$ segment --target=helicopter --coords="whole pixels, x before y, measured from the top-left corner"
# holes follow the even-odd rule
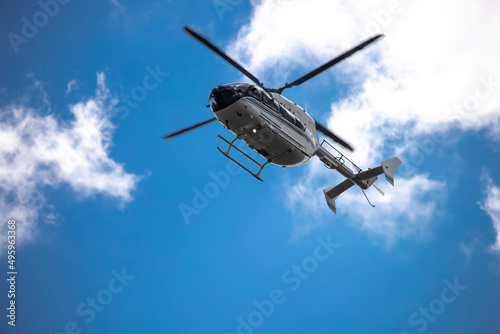
[[[372,37],[329,61],[323,65],[292,82],[278,88],[268,88],[256,77],[207,39],[188,26],[184,26],[184,31],[211,50],[250,79],[254,83],[235,83],[220,85],[212,90],[209,95],[209,104],[205,106],[211,109],[215,117],[163,136],[162,139],[170,139],[182,134],[218,120],[224,127],[236,136],[231,141],[219,135],[217,136],[229,146],[224,150],[217,146],[219,151],[257,179],[263,181],[260,175],[266,165],[271,164],[283,167],[301,166],[317,156],[327,168],[337,171],[346,179],[339,184],[323,190],[328,207],[337,214],[336,199],[344,192],[356,184],[362,190],[369,204],[373,206],[366,195],[365,190],[373,186],[383,195],[383,191],[374,184],[380,174],[384,174],[388,182],[394,187],[394,172],[402,162],[398,157],[382,161],[380,166],[363,170],[353,163],[342,153],[325,140],[320,143],[318,133],[319,132],[350,151],[354,151],[354,147],[314,119],[301,107],[282,95],[283,91],[302,84],[383,37],[380,33]],[[266,161],[261,163],[234,144],[239,139]],[[256,164],[257,173],[234,157],[235,151],[247,158],[247,163]],[[352,165],[352,169],[347,166],[347,161]]]

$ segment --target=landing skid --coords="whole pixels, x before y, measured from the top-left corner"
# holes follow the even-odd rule
[[[261,182],[264,180],[260,176],[260,174],[266,165],[272,161],[268,160],[262,164],[257,161],[251,157],[246,153],[234,145],[234,143],[237,139],[241,139],[237,136],[230,142],[219,134],[218,133],[218,137],[220,138],[229,145],[227,150],[223,151],[218,145],[217,148],[221,153],[234,162]],[[242,154],[248,159],[254,163],[259,167],[259,172],[255,173],[238,161],[229,154],[232,147]]]

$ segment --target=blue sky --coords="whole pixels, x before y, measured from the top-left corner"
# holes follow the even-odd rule
[[[7,324],[8,281],[0,283],[3,333],[499,333],[500,300],[500,153],[500,73],[497,62],[500,45],[491,32],[498,31],[499,4],[466,0],[434,2],[317,0],[311,1],[78,1],[1,2],[0,6],[0,193],[2,270],[7,277],[7,220],[16,219],[16,328]],[[365,170],[396,154],[402,160],[393,189],[382,178],[378,183],[387,194],[367,193],[376,208],[370,207],[359,190],[353,188],[339,198],[337,216],[328,209],[321,189],[338,184],[342,179],[315,159],[300,168],[265,167],[262,183],[232,165],[216,149],[219,134],[232,137],[218,122],[169,141],[160,140],[162,135],[213,116],[205,106],[210,90],[220,84],[248,80],[181,30],[187,24],[202,33],[257,75],[268,86],[280,87],[376,33],[383,32],[387,37],[333,69],[284,94],[357,147],[349,157]],[[192,206],[211,186],[215,194],[195,208],[196,213],[186,218],[179,207]],[[217,184],[214,175],[225,175],[226,182]]]

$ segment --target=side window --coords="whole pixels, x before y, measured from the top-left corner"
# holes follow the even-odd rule
[[[291,123],[293,124],[303,131],[305,131],[305,127],[303,123],[293,115],[287,110],[281,106],[280,107],[280,114],[287,120]]]
[[[280,112],[282,116],[290,122],[290,123],[295,124],[295,117],[291,114],[285,109],[281,106],[280,107]]]
[[[306,129],[305,125],[300,121],[296,118],[295,121],[296,126],[300,128],[303,131],[307,130]]]
[[[279,112],[280,108],[280,107],[277,102],[265,94],[264,95],[264,100],[265,104],[272,108],[275,112]]]
[[[247,92],[249,96],[254,98],[258,100],[258,101],[262,101],[262,94],[257,88],[253,87],[251,87]]]

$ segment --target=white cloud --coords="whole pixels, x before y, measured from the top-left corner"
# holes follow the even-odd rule
[[[386,37],[337,66],[335,70],[337,80],[354,84],[350,93],[339,101],[332,101],[329,125],[342,137],[353,142],[358,150],[350,156],[361,167],[376,166],[382,160],[397,154],[416,150],[416,144],[433,133],[444,134],[451,129],[472,130],[488,129],[492,140],[499,140],[500,108],[500,69],[497,65],[500,52],[500,40],[492,35],[491,31],[500,31],[500,5],[492,1],[477,2],[472,0],[414,1],[380,0],[368,1],[314,0],[264,0],[253,2],[255,7],[250,23],[241,29],[236,40],[228,47],[229,53],[244,63],[270,87],[294,80],[286,72],[300,66],[305,73],[372,35],[382,32]],[[371,233],[385,235],[388,241],[413,233],[423,232],[416,221],[430,219],[435,206],[430,199],[436,191],[442,191],[442,186],[430,176],[415,172],[405,174],[406,179],[400,179],[395,189],[389,190],[384,201],[395,200],[385,209],[380,206],[364,218],[350,193],[341,196],[349,215],[359,218],[359,227]],[[314,168],[307,168],[302,183],[296,185],[292,192],[303,193],[308,190]],[[371,223],[379,218],[372,215],[390,215],[382,224]],[[314,188],[315,198],[321,198],[323,193]],[[425,152],[424,160],[434,153],[432,149]],[[306,233],[314,224],[301,227]],[[421,216],[410,216],[418,210],[422,210]],[[334,184],[330,176],[325,186]],[[317,208],[315,204],[308,204],[311,210]]]
[[[438,213],[437,206],[443,199],[445,184],[429,179],[428,175],[419,174],[405,179],[396,179],[396,187],[379,183],[380,187],[384,189],[385,196],[380,195],[375,189],[370,189],[367,194],[376,208],[371,208],[361,190],[356,187],[351,188],[340,196],[336,201],[338,214],[334,215],[327,206],[322,189],[338,184],[343,179],[327,169],[317,160],[313,160],[305,172],[302,181],[286,184],[286,202],[297,218],[293,223],[293,239],[308,233],[315,227],[321,225],[326,221],[332,222],[343,216],[347,217],[350,225],[365,231],[376,239],[381,241],[387,246],[393,245],[397,239],[407,237],[411,235],[426,236],[430,234],[427,228],[427,223]]]
[[[69,185],[81,198],[95,194],[99,194],[118,199],[121,205],[131,200],[131,192],[135,187],[140,178],[125,171],[123,166],[109,157],[113,126],[109,119],[114,101],[105,85],[104,74],[99,74],[95,96],[69,107],[75,119],[68,121],[60,121],[53,116],[19,103],[7,105],[0,108],[0,182],[0,209],[4,219],[15,219],[18,223],[18,241],[23,242],[28,241],[34,237],[40,213],[45,222],[52,223],[59,217],[53,206],[46,204],[43,187],[56,187],[64,183]],[[1,224],[0,233],[5,235],[5,224]],[[0,246],[3,250],[5,239],[1,239]]]
[[[466,240],[462,241],[459,245],[459,249],[461,250],[465,257],[465,262],[466,264],[470,264],[472,257],[476,251],[482,247],[483,242],[483,238],[481,234],[479,232],[475,231],[469,231],[467,234]]]
[[[412,235],[426,236],[429,232],[426,228],[429,221],[438,213],[437,204],[444,199],[442,197],[445,184],[429,179],[428,175],[419,174],[407,179],[396,180],[397,187],[385,190],[385,196],[378,198],[376,191],[372,191],[372,200],[376,206],[376,209],[367,208],[364,197],[359,190],[355,192],[345,193],[343,198],[339,198],[339,206],[345,207],[350,223],[376,236],[381,236],[389,247],[399,238],[403,238]]]
[[[67,97],[67,95],[78,87],[77,81],[74,79],[73,79],[68,82],[67,87],[65,94]]]
[[[486,175],[483,175],[486,185],[486,197],[480,205],[481,209],[485,211],[490,217],[492,221],[493,227],[496,233],[496,239],[495,244],[491,246],[491,249],[495,251],[500,251],[500,187],[496,185],[490,177]]]
[[[347,138],[357,138],[360,131],[377,128],[388,120],[394,125],[403,125],[414,121],[413,131],[428,133],[437,129],[444,130],[452,125],[475,130],[498,123],[500,112],[500,69],[497,65],[497,57],[500,52],[500,40],[494,38],[490,32],[500,30],[500,22],[496,19],[500,13],[500,6],[484,2],[446,0],[438,2],[423,0],[417,2],[401,1],[396,14],[390,14],[390,4],[394,1],[382,0],[355,3],[337,0],[286,1],[276,0],[259,1],[250,24],[241,29],[237,40],[229,47],[230,53],[247,63],[250,69],[258,74],[269,73],[282,74],[282,70],[298,65],[311,69],[373,34],[371,27],[380,27],[386,38],[337,66],[336,71],[341,73],[359,86],[358,92],[334,103],[332,123],[343,124],[334,128]],[[280,78],[277,85],[284,83],[286,78]],[[355,118],[358,122],[344,122]],[[359,147],[367,147],[363,141]],[[397,132],[398,127],[394,127],[393,132]]]

